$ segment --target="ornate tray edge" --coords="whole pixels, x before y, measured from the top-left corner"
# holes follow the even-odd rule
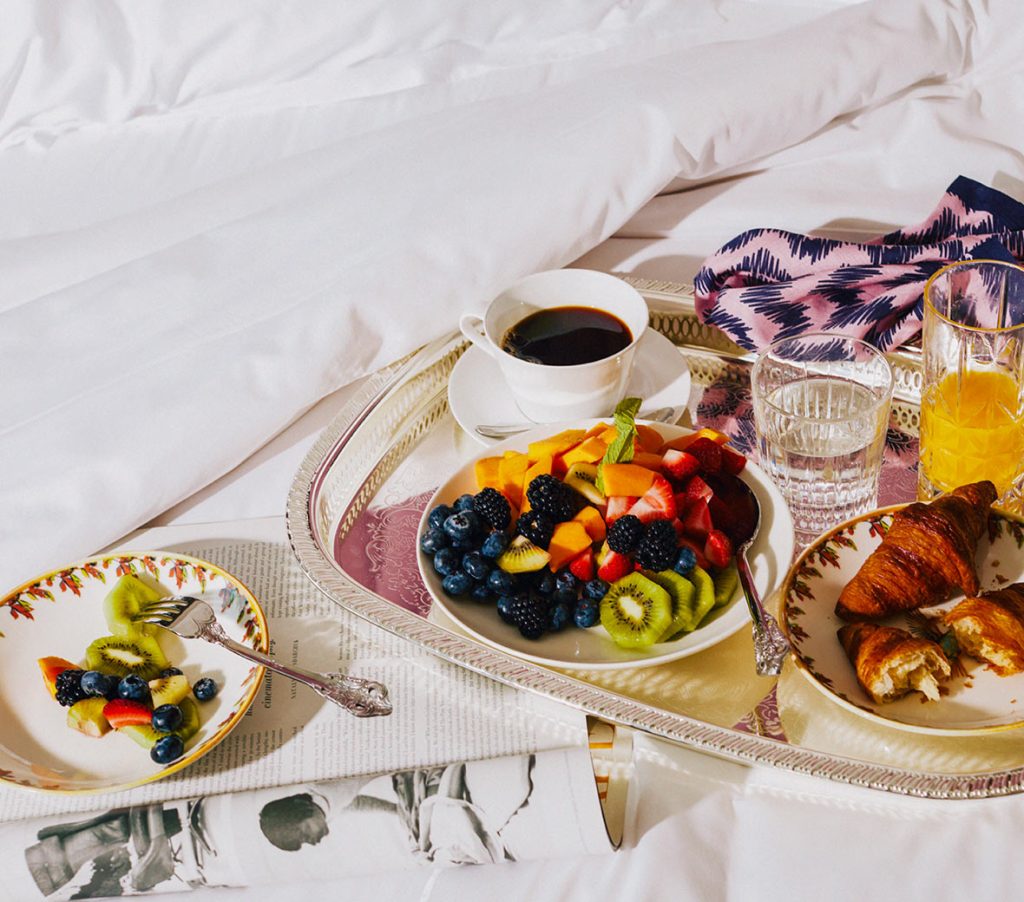
[[[448,336],[371,376],[310,448],[296,474],[288,496],[286,517],[289,539],[302,570],[318,589],[347,609],[371,623],[408,640],[449,661],[506,684],[539,693],[615,723],[626,725],[710,754],[746,763],[767,765],[853,785],[923,798],[942,799],[971,799],[1004,796],[1024,791],[1024,768],[969,775],[921,773],[836,756],[782,743],[776,740],[710,724],[641,703],[465,639],[405,611],[347,579],[331,561],[331,553],[316,541],[310,503],[314,487],[325,467],[333,461],[357,426],[404,376],[429,363],[452,338]],[[642,292],[663,291],[640,285]],[[677,303],[686,299],[674,295]]]

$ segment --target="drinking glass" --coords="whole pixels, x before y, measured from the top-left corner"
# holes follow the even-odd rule
[[[882,353],[864,341],[823,333],[808,333],[801,336],[779,340],[760,353],[752,371],[752,396],[761,462],[779,488],[791,509],[798,543],[806,545],[823,532],[845,520],[873,509],[876,505],[879,474],[884,450],[893,385],[892,370]]]
[[[925,285],[922,341],[924,370],[922,391],[918,496],[922,501],[965,484],[987,479],[995,484],[999,499],[996,504],[1016,514],[1024,513],[1024,268],[1008,263],[980,259],[952,264],[936,272]]]

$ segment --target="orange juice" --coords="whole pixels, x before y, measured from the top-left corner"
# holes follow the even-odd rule
[[[970,370],[962,374],[951,373],[927,390],[921,402],[920,463],[923,473],[935,488],[948,492],[958,486],[984,479],[992,480],[1001,496],[1024,469],[1024,412],[1021,408],[1020,390],[1015,380],[1004,372]]]

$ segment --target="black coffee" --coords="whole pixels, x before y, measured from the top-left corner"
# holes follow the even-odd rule
[[[502,349],[520,359],[551,366],[567,366],[590,363],[616,354],[628,346],[633,339],[628,326],[612,314],[592,308],[568,306],[544,309],[529,315],[506,332],[501,343]]]

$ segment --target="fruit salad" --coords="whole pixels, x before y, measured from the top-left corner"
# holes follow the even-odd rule
[[[158,641],[159,627],[133,621],[143,607],[162,596],[132,574],[122,576],[104,599],[103,611],[111,635],[94,640],[85,651],[83,666],[58,656],[48,656],[38,660],[44,684],[52,698],[67,709],[67,726],[89,737],[100,738],[112,731],[126,735],[149,752],[154,763],[169,764],[183,755],[185,743],[200,730],[200,712],[196,702],[207,701],[217,693],[216,683],[206,676],[191,685],[181,670],[169,664]]]
[[[418,542],[448,596],[495,606],[496,614],[531,641],[573,625],[585,629],[600,625],[619,646],[636,649],[675,640],[699,628],[713,611],[733,601],[738,584],[729,525],[735,520],[727,484],[745,468],[746,460],[725,435],[709,428],[666,441],[655,428],[634,422],[640,399],[626,399],[617,407],[614,423],[601,422],[588,429],[569,429],[530,444],[526,449],[478,459],[474,467],[477,490],[436,506],[429,513]]]

